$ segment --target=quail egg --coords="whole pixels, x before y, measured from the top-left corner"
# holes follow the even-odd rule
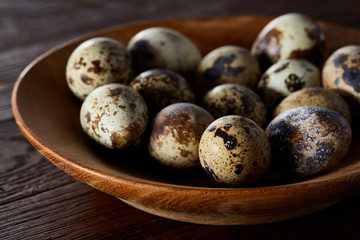
[[[82,43],[73,51],[68,60],[66,68],[66,77],[68,86],[75,96],[81,100],[84,100],[91,91],[100,86],[105,84],[117,82],[126,84],[133,74],[133,69],[131,59],[125,47],[119,42],[113,39],[102,37],[92,38]]]
[[[187,74],[195,69],[201,59],[201,54],[196,45],[184,35],[179,32],[172,29],[161,27],[151,27],[138,32],[135,36],[133,36],[128,44],[127,48],[131,55],[136,69],[140,72],[150,69],[157,68],[165,68],[183,74]]]
[[[257,37],[252,46],[251,53],[258,57],[261,66],[264,70],[276,62],[282,59],[305,58],[316,65],[320,65],[322,61],[324,48],[325,36],[321,28],[309,16],[299,13],[288,13],[278,17],[269,22],[262,30]]]
[[[208,112],[199,106],[191,103],[175,103],[164,108],[157,114],[153,122],[149,145],[149,151],[150,155],[163,165],[180,170],[189,170],[198,168],[200,165],[198,155],[198,148],[200,139],[202,134],[206,128],[214,119]]]
[[[142,95],[146,102],[151,116],[154,115],[163,108],[171,104],[179,102],[195,102],[195,97],[193,92],[190,86],[187,82],[184,77],[177,73],[170,70],[164,69],[152,69],[141,73],[135,78],[130,82],[129,86],[136,90]]]
[[[343,96],[348,103],[351,110],[353,114],[358,118],[360,117],[360,45],[348,45],[338,49],[329,56],[324,65],[322,72],[322,80],[324,88],[331,89],[335,90]]]
[[[262,99],[268,111],[270,115],[275,107],[286,97],[292,93],[301,89],[311,87],[321,87],[321,82],[320,71],[315,65],[306,60],[300,59],[284,59],[286,60],[281,60],[274,64],[262,75],[257,88],[257,92]]]
[[[252,90],[246,87],[239,84],[233,83],[228,83],[219,85],[207,92],[203,100],[203,106],[208,112],[212,114],[215,119],[228,115],[239,115],[247,117],[251,119],[256,122],[259,126],[264,127],[267,123],[267,111],[264,104],[258,95]]]
[[[208,90],[218,85],[225,83],[238,83],[253,89],[256,87],[260,74],[260,69],[256,58],[250,54],[250,51],[243,47],[232,45],[225,45],[217,48],[208,53],[200,62],[197,68],[194,87],[198,92],[196,94],[201,96]]]
[[[270,144],[267,136],[262,128],[253,121],[245,117],[234,115],[228,115],[220,118],[211,123],[204,132],[201,138],[199,146],[199,156],[201,165],[208,175],[217,182],[230,186],[248,186],[255,183],[260,180],[269,169],[271,158]]]
[[[328,108],[338,112],[347,120],[350,122],[351,120],[351,115],[350,110],[346,102],[337,92],[320,87],[314,87],[312,88],[305,88],[293,93],[288,96],[278,105],[274,111],[273,117],[275,117],[282,112],[283,112],[292,108],[303,106],[315,106]]]
[[[352,138],[352,132],[348,121],[340,114],[330,109],[319,107],[305,106],[291,109],[282,113],[271,121],[266,130],[270,141],[274,165],[290,176],[301,177],[307,177],[314,176],[330,169],[340,162],[342,158],[346,155],[350,146]]]
[[[86,134],[98,143],[108,148],[115,149],[122,149],[138,145],[142,140],[148,121],[148,112],[146,104],[140,94],[131,88],[125,85],[117,83],[111,83],[99,87],[91,92],[82,104],[80,112],[80,120],[82,128]]]

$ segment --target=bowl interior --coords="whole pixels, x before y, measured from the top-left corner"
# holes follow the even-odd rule
[[[12,102],[16,120],[21,129],[36,148],[47,148],[53,150],[49,160],[60,157],[65,158],[69,161],[112,176],[137,181],[150,183],[191,187],[221,187],[208,178],[204,172],[200,170],[195,172],[181,173],[164,168],[151,159],[147,153],[146,141],[136,149],[125,151],[112,151],[103,149],[92,142],[82,131],[79,120],[79,112],[81,104],[71,93],[67,86],[65,78],[65,68],[67,60],[74,48],[81,42],[91,37],[102,36],[117,39],[125,45],[135,33],[145,28],[156,26],[168,27],[180,31],[192,40],[204,54],[217,47],[230,44],[243,46],[249,49],[256,36],[271,18],[270,17],[248,16],[237,17],[222,17],[190,19],[167,20],[154,22],[130,24],[109,29],[78,38],[49,51],[34,61],[21,75],[15,87]],[[358,131],[354,130],[354,137],[352,146],[348,155],[336,168],[329,172],[313,178],[302,180],[301,183],[312,183],[347,177],[355,175],[359,177],[360,169],[360,143]],[[326,54],[328,55],[339,47],[349,44],[360,44],[360,32],[339,26],[325,23],[319,23],[326,35]],[[270,186],[279,186],[285,184],[300,183],[299,180],[287,179],[271,170],[268,175],[255,187]],[[67,167],[62,167],[65,171]]]

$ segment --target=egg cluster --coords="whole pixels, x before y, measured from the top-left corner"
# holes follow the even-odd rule
[[[216,182],[232,187],[249,186],[257,183],[268,173],[271,166],[292,177],[310,177],[331,169],[344,158],[351,144],[352,134],[350,123],[360,112],[360,46],[354,45],[344,46],[328,56],[324,56],[325,35],[317,23],[304,14],[290,13],[274,18],[259,32],[250,49],[235,45],[219,46],[203,56],[194,42],[178,31],[162,27],[144,29],[133,36],[126,46],[116,40],[103,37],[89,39],[78,46],[69,57],[66,69],[66,79],[70,90],[81,101],[80,120],[84,132],[96,142],[110,149],[125,149],[138,146],[145,138],[150,156],[165,166],[182,171],[202,168]]]

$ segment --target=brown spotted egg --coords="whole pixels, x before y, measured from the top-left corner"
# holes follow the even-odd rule
[[[196,95],[203,95],[208,90],[218,85],[225,83],[237,83],[251,88],[255,88],[259,79],[260,73],[259,65],[256,58],[250,54],[250,51],[243,47],[232,45],[226,45],[214,49],[205,56],[200,62],[196,71],[196,79],[194,83],[194,87],[197,91]]]
[[[81,125],[85,133],[98,143],[108,148],[117,149],[122,149],[138,145],[142,140],[148,121],[148,112],[146,104],[140,94],[131,88],[125,85],[117,83],[102,85],[91,92],[82,104],[80,112],[80,119]]]
[[[177,73],[173,71],[165,69],[152,69],[141,73],[130,82],[129,86],[136,90],[142,95],[146,102],[151,116],[154,115],[163,108],[171,104],[179,102],[195,102],[195,97],[193,92],[189,85],[184,77]]]
[[[340,114],[330,109],[319,107],[305,106],[291,109],[282,113],[272,120],[266,129],[266,133],[268,134],[271,146],[273,163],[286,173],[291,176],[307,177],[319,174],[332,168],[341,161],[348,151],[352,140],[352,132],[348,121]]]
[[[262,30],[257,37],[252,46],[251,53],[258,57],[258,58],[262,68],[264,70],[274,63],[282,59],[304,58],[317,65],[321,64],[323,57],[324,45],[325,39],[324,34],[320,27],[309,16],[298,13],[288,13],[278,17],[269,22]]]
[[[203,168],[210,177],[217,182],[231,186],[247,186],[256,183],[268,170],[270,165],[271,157],[270,143],[263,129],[253,121],[245,117],[234,115],[228,115],[220,118],[211,123],[204,132],[201,138],[199,148],[199,154],[200,162]]]
[[[66,68],[66,77],[69,88],[78,99],[84,100],[91,91],[100,86],[105,84],[117,82],[126,84],[133,74],[133,70],[130,56],[124,46],[119,42],[113,39],[102,37],[98,37],[87,40],[81,44],[73,51],[68,60]]]
[[[180,170],[185,170],[194,169],[200,166],[198,155],[198,148],[200,139],[203,132],[206,128],[214,119],[207,111],[197,105],[190,103],[176,103],[166,107],[157,114],[153,122],[149,145],[149,151],[150,155],[163,165]]]
[[[347,120],[351,123],[351,113],[349,108],[346,102],[337,92],[327,89],[320,87],[314,87],[302,89],[289,95],[278,105],[274,111],[273,116],[274,118],[282,112],[286,111],[292,108],[303,106],[315,106],[328,108],[333,110],[341,114]]]
[[[264,103],[270,114],[271,114],[275,107],[286,97],[292,93],[304,88],[313,87],[321,87],[321,82],[320,71],[315,65],[306,60],[300,59],[287,59],[285,60],[281,60],[274,64],[262,75],[257,87],[257,92],[262,99]]]
[[[323,68],[322,73],[322,80],[324,88],[331,89],[335,90],[343,96],[348,102],[352,112],[356,117],[360,116],[360,45],[349,45],[340,48],[333,52],[326,61]]]
[[[203,99],[203,107],[212,114],[215,119],[228,115],[239,115],[247,117],[251,119],[256,122],[259,126],[264,127],[267,123],[267,111],[264,104],[258,95],[251,89],[236,83],[228,83],[219,85],[207,92]]]
[[[127,48],[131,55],[137,71],[141,72],[149,69],[158,68],[163,68],[175,71],[181,74],[186,74],[193,71],[196,67],[201,59],[201,54],[196,45],[189,39],[181,33],[172,29],[161,27],[153,27],[142,30],[132,37],[128,44]]]

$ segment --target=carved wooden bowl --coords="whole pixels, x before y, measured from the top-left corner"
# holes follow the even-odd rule
[[[217,17],[168,20],[130,24],[108,29],[81,37],[61,45],[45,53],[32,62],[21,74],[14,87],[12,98],[13,113],[17,123],[24,135],[37,150],[58,167],[79,180],[115,197],[134,207],[155,215],[186,222],[215,225],[246,225],[280,221],[306,215],[330,206],[350,196],[360,192],[360,142],[358,130],[353,132],[354,137],[352,146],[346,158],[333,170],[317,177],[300,180],[284,179],[275,175],[269,176],[256,186],[249,188],[225,188],[217,185],[201,171],[189,173],[173,172],[158,165],[148,156],[145,144],[134,150],[115,152],[100,149],[89,140],[80,127],[79,118],[80,102],[75,99],[68,89],[65,78],[65,68],[67,60],[73,49],[81,42],[91,37],[104,36],[116,39],[126,44],[133,35],[145,28],[156,26],[173,28],[185,34],[197,45],[204,54],[221,45],[234,44],[249,48],[259,32],[272,18],[257,16],[232,16],[228,17]],[[360,44],[360,31],[336,25],[319,22],[326,35],[326,50],[328,55],[336,49],[347,44]]]

